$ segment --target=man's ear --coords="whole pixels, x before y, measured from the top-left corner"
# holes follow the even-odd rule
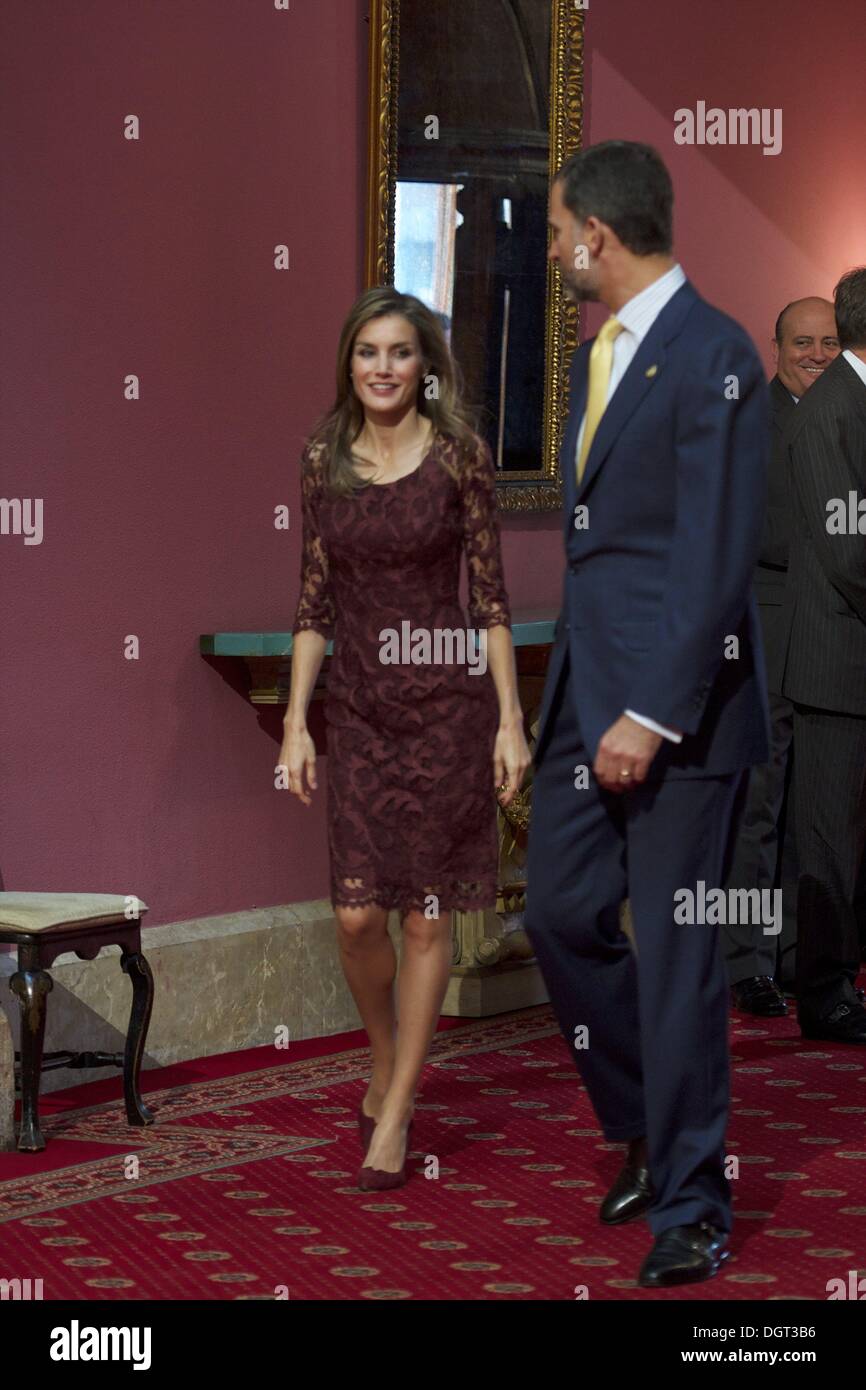
[[[606,234],[610,232],[609,228],[594,215],[590,215],[584,223],[582,230],[582,238],[580,244],[585,245],[591,257],[596,258],[605,240]]]
[[[775,338],[771,340],[771,344],[773,355],[773,362],[775,366],[778,366],[779,360],[779,344]]]

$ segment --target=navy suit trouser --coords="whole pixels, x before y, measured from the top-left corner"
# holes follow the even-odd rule
[[[570,688],[570,662],[566,656],[553,699],[535,774],[527,872],[526,924],[563,1033],[607,1139],[615,1142],[646,1136],[655,1199],[648,1219],[654,1235],[674,1226],[707,1221],[727,1232],[731,1226],[730,1191],[725,1171],[725,1135],[729,1099],[728,988],[718,926],[675,923],[676,891],[705,882],[706,891],[723,885],[732,847],[731,827],[742,805],[746,774],[649,782],[621,795],[606,792],[596,781],[579,729]],[[636,949],[620,929],[620,906],[629,897]],[[578,767],[589,768],[589,786],[581,790],[574,786]]]

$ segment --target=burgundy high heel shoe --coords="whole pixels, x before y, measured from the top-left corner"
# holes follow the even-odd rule
[[[363,1191],[382,1191],[404,1186],[408,1179],[407,1165],[412,1143],[414,1124],[414,1117],[409,1123],[406,1140],[406,1148],[402,1168],[396,1172],[381,1170],[371,1167],[363,1167],[358,1171],[357,1186]]]
[[[372,1140],[373,1134],[377,1123],[375,1118],[366,1114],[363,1109],[363,1102],[358,1107],[358,1131],[360,1143],[365,1155]]]

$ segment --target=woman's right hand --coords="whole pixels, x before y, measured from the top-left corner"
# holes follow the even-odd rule
[[[304,784],[304,773],[310,790],[317,790],[316,771],[316,755],[315,746],[306,726],[297,729],[284,725],[284,736],[277,765],[286,766],[288,778],[288,790],[297,796],[306,805],[311,805],[311,798]]]

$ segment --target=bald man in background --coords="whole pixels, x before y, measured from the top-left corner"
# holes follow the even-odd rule
[[[800,400],[840,352],[833,303],[822,298],[808,297],[788,304],[777,320],[773,345],[776,374],[770,384],[772,444],[768,483],[767,521],[754,583],[765,649],[772,729],[770,763],[752,769],[728,885],[732,888],[767,890],[782,887],[784,909],[780,932],[765,934],[763,922],[731,924],[722,929],[733,1002],[739,1009],[761,1016],[781,1016],[787,1012],[782,985],[793,986],[796,934],[797,868],[793,826],[786,794],[791,775],[792,758],[793,706],[781,693],[785,659],[786,631],[782,619],[790,534],[790,487],[788,450],[784,443],[785,430]]]

